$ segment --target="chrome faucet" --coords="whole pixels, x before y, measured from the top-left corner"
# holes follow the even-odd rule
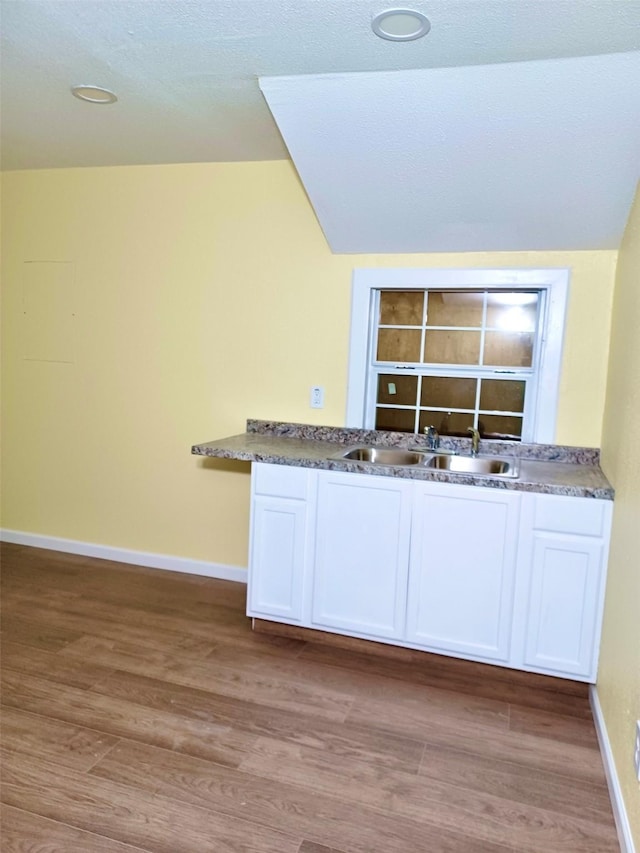
[[[471,434],[471,456],[475,458],[478,454],[480,437],[479,431],[473,427],[468,427],[467,432]]]
[[[427,438],[427,443],[428,449],[433,450],[437,450],[439,446],[440,437],[438,432],[434,425],[430,425],[424,427],[424,432]]]

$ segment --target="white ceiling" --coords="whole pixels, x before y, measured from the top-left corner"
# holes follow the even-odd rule
[[[406,5],[426,13],[433,25],[430,34],[417,42],[397,43],[381,40],[372,33],[369,22],[376,13],[400,3],[394,0],[119,0],[0,0],[2,34],[1,121],[2,167],[8,169],[186,162],[283,159],[290,156],[258,86],[258,78],[336,73],[436,69],[640,51],[640,0],[420,0]],[[120,100],[107,107],[86,104],[70,96],[69,87],[80,82],[114,89]],[[406,114],[400,119],[410,129],[412,117]]]
[[[338,253],[611,249],[619,246],[640,172],[640,51],[618,54],[456,68],[265,78],[261,85],[332,250]]]

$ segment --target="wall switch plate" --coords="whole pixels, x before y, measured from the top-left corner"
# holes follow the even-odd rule
[[[636,733],[635,740],[634,759],[634,763],[637,780],[640,781],[640,719],[636,723]]]
[[[310,399],[310,407],[320,409],[324,407],[324,388],[321,386],[314,386],[311,388]]]

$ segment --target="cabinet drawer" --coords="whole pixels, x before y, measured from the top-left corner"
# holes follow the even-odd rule
[[[603,501],[584,498],[578,498],[544,495],[535,495],[534,529],[547,531],[599,537],[603,537],[605,530],[606,505]]]
[[[305,500],[307,496],[310,469],[274,464],[261,463],[253,465],[253,488],[254,494]]]

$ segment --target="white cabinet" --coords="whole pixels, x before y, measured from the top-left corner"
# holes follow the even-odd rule
[[[519,570],[528,581],[526,593],[525,625],[522,661],[523,668],[595,681],[603,604],[612,504],[608,501],[541,495],[527,495],[526,515],[527,523],[522,532]]]
[[[394,478],[329,472],[319,472],[315,558],[313,570],[312,626],[324,629],[340,629],[364,636],[401,639],[404,633],[407,575],[411,517],[412,481]]]
[[[253,469],[248,615],[516,668],[595,682],[612,510],[611,501],[567,497],[492,488],[282,466],[259,463]]]
[[[310,544],[309,504],[313,497],[310,488],[314,473],[307,469],[258,463],[253,469],[252,486],[251,524],[247,613],[252,616],[279,617],[294,623],[302,623],[306,580],[305,566],[308,562]]]
[[[408,594],[407,639],[412,643],[436,651],[445,651],[504,664],[509,662],[515,575],[520,493],[465,486],[416,482],[415,487]]]

